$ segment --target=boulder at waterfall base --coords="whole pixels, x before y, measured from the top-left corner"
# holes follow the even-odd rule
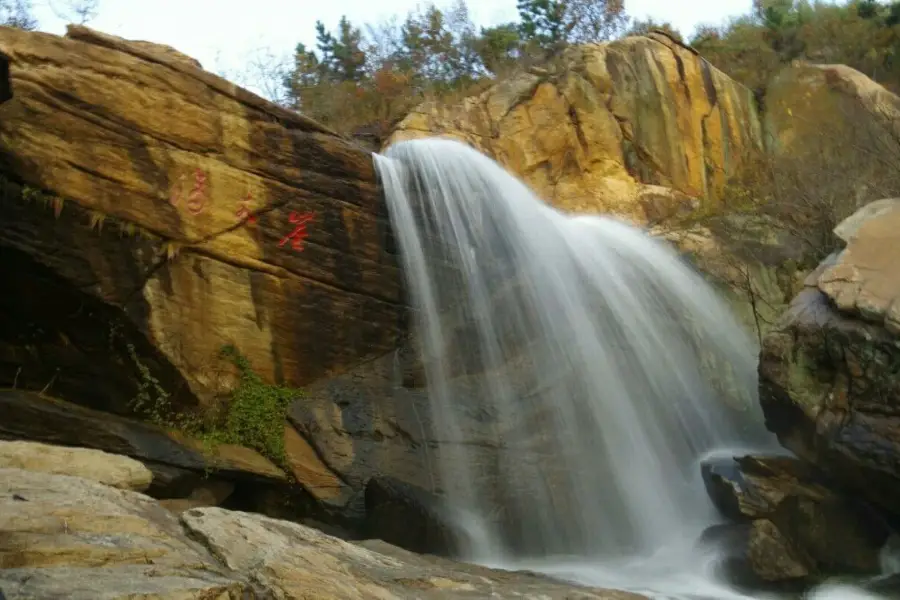
[[[880,552],[891,532],[888,522],[877,511],[856,498],[836,491],[833,484],[828,484],[815,468],[793,457],[781,456],[760,457],[747,456],[739,458],[709,459],[702,464],[703,479],[711,499],[719,510],[733,524],[715,525],[706,537],[711,541],[725,542],[729,555],[725,567],[743,583],[774,582],[785,584],[808,584],[832,575],[844,574],[871,575],[880,572]]]

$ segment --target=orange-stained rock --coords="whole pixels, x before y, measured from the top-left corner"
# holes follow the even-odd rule
[[[493,157],[527,181],[542,196],[560,209],[582,212],[616,212],[642,222],[659,218],[659,202],[648,204],[644,196],[660,194],[644,186],[665,186],[693,198],[714,198],[746,153],[761,146],[759,123],[752,93],[720,72],[691,50],[658,33],[606,43],[581,46],[569,49],[555,72],[545,75],[525,73],[452,106],[425,103],[401,122],[387,143],[439,134],[461,139]],[[678,201],[662,212],[677,211]]]

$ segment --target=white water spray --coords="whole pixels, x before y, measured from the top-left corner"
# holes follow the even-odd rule
[[[432,139],[399,143],[375,158],[399,246],[426,371],[434,423],[445,443],[435,455],[438,484],[474,533],[466,558],[493,565],[526,566],[588,583],[655,593],[658,598],[744,598],[709,580],[711,558],[693,549],[700,531],[717,518],[699,479],[698,458],[722,447],[772,447],[756,402],[756,348],[715,292],[667,246],[632,227],[606,217],[565,215],[542,202],[522,183],[490,159],[456,141]],[[476,406],[488,440],[466,439]],[[488,462],[476,446],[487,443],[496,449]]]

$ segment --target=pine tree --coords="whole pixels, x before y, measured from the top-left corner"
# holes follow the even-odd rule
[[[566,40],[565,13],[566,4],[564,0],[518,0],[517,7],[521,19],[520,32],[524,40],[545,49],[554,49]]]
[[[358,82],[365,77],[366,53],[361,49],[362,33],[360,29],[353,26],[346,16],[341,16],[338,27],[338,35],[336,39],[332,38],[331,50],[333,54],[333,71],[339,80]]]

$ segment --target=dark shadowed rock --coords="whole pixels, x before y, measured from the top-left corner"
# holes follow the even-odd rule
[[[147,493],[157,498],[190,500],[201,505],[220,504],[230,498],[236,487],[240,499],[238,506],[265,510],[259,499],[265,496],[266,490],[291,488],[286,474],[260,454],[247,448],[225,444],[209,447],[190,439],[172,434],[150,424],[86,408],[31,392],[18,390],[0,390],[0,439],[28,439],[56,445],[92,448],[115,454],[129,456],[143,463],[154,474]]]
[[[880,552],[891,532],[888,523],[872,507],[826,486],[818,470],[792,457],[747,457],[709,460],[702,466],[703,478],[712,501],[725,516],[739,523],[735,525],[723,525],[724,531],[710,531],[706,543],[716,542],[716,536],[730,535],[723,545],[729,548],[731,567],[745,582],[748,569],[762,582],[811,582],[833,574],[876,574],[880,568]]]
[[[369,479],[365,488],[365,500],[366,514],[364,532],[368,537],[380,539],[415,552],[451,556],[461,549],[458,541],[459,529],[452,521],[447,507],[443,505],[440,498],[412,485],[384,476]]]

